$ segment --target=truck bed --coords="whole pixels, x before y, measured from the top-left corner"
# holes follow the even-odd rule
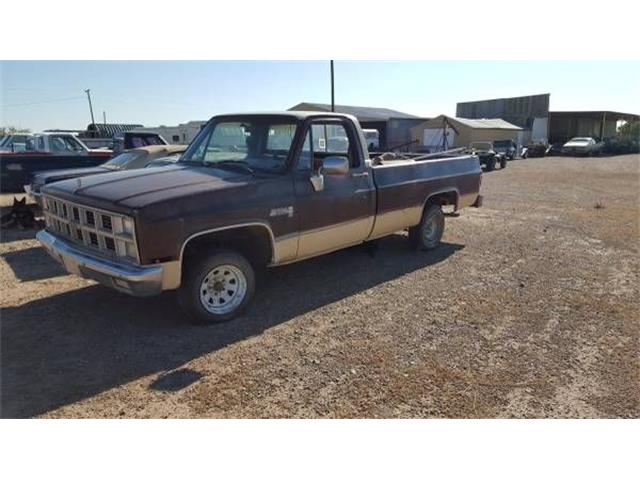
[[[434,194],[449,193],[448,197],[456,210],[472,205],[476,201],[480,187],[482,170],[477,156],[471,155],[460,156],[421,160],[417,161],[407,160],[382,161],[381,164],[372,166],[373,179],[377,190],[377,203],[376,221],[371,237],[376,238],[405,227],[419,224],[425,201]]]

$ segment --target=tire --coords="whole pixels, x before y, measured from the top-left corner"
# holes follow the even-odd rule
[[[255,274],[253,268],[245,257],[233,251],[225,250],[215,250],[208,255],[194,258],[185,265],[185,272],[182,283],[178,291],[178,299],[182,308],[190,317],[194,323],[203,324],[215,324],[233,319],[243,311],[251,300],[255,291]]]
[[[412,247],[419,250],[431,250],[437,248],[440,244],[441,239],[444,231],[445,223],[444,215],[440,205],[431,205],[426,208],[423,214],[420,224],[409,229],[409,240]]]
[[[505,157],[501,157],[500,161],[500,165],[501,169],[502,169],[506,168],[507,164],[507,158]]]
[[[492,171],[495,169],[496,161],[495,157],[491,157],[486,160],[486,171]]]

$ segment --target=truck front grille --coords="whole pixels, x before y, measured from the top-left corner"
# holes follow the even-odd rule
[[[135,235],[135,229],[125,228],[125,219],[129,225],[133,224],[130,218],[122,215],[76,204],[47,195],[43,195],[43,210],[47,230],[55,234],[61,235],[75,244],[85,247],[109,257],[124,259],[134,262],[139,262],[139,257]]]

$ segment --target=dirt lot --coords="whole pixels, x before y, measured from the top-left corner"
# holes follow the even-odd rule
[[[597,159],[549,158],[512,161],[506,170],[486,173],[483,180],[484,208],[467,210],[458,218],[448,217],[443,247],[432,253],[412,253],[401,234],[382,240],[376,259],[356,248],[265,273],[252,309],[238,321],[211,327],[187,326],[172,294],[137,300],[66,274],[38,246],[33,231],[5,230],[0,246],[2,417],[640,417],[640,300],[639,283],[640,155]]]

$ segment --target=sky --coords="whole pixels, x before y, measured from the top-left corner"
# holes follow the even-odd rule
[[[85,90],[90,88],[96,122],[102,122],[104,111],[108,123],[138,123],[146,126],[175,125],[192,120],[205,120],[216,114],[236,112],[285,110],[301,102],[330,103],[329,61],[1,61],[0,66],[0,125],[27,128],[36,131],[47,129],[83,129],[91,121]],[[417,61],[407,62],[335,61],[335,104],[384,107],[420,116],[455,115],[456,102],[545,93],[551,93],[550,110],[611,110],[640,114],[640,61],[558,61],[548,62],[522,61]]]

